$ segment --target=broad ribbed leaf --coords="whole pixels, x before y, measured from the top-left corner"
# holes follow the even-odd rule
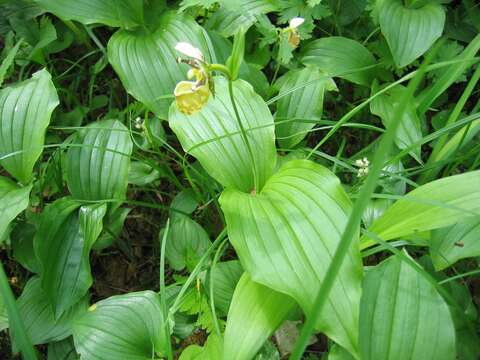
[[[169,339],[166,337],[165,330],[159,298],[157,294],[151,291],[144,291],[124,295],[114,296],[94,304],[84,316],[76,320],[73,328],[75,348],[81,356],[81,360],[150,360],[154,358],[154,354],[162,354]]]
[[[340,77],[360,85],[369,86],[375,76],[375,69],[371,68],[363,70],[359,69],[373,65],[376,63],[375,59],[368,49],[357,41],[348,38],[340,37],[325,37],[311,42],[307,45],[302,53],[302,57],[301,61],[305,64],[315,65],[328,75]]]
[[[332,259],[351,210],[351,204],[337,177],[324,167],[306,160],[293,160],[282,166],[277,173],[272,176],[259,194],[248,194],[232,189],[224,191],[220,199],[221,206],[225,214],[229,237],[245,269],[252,277],[254,281],[291,296],[302,308],[307,315],[311,312],[314,299]],[[341,269],[316,328],[322,331],[353,353],[357,353],[358,319],[362,270],[358,244],[355,240]]]
[[[402,113],[402,116],[396,132],[395,143],[399,149],[404,149],[410,147],[412,144],[420,142],[422,138],[420,120],[417,115],[415,105],[411,103],[406,106],[406,107]],[[394,113],[398,107],[406,88],[399,85],[392,89],[387,93],[379,96],[372,100],[370,104],[370,109],[372,113],[380,117],[385,127],[387,128],[392,125],[391,122],[394,117]],[[419,145],[409,152],[417,161],[421,162],[421,146]]]
[[[41,285],[53,307],[56,318],[85,295],[92,282],[92,277],[90,272],[89,255],[90,249],[102,230],[102,220],[106,211],[106,204],[98,204],[80,207],[80,203],[70,198],[63,198],[46,207],[42,214],[39,228],[34,239],[35,252],[40,264],[41,269],[40,273]]]
[[[374,233],[383,240],[389,240],[416,233],[452,225],[471,216],[480,215],[480,171],[474,171],[437,180],[419,187],[409,193],[389,207],[381,217],[373,223],[368,232]],[[361,239],[361,248],[367,248],[376,242],[365,235]]]
[[[179,64],[176,59],[182,55],[175,50],[176,44],[180,42],[188,42],[202,50],[208,59],[206,48],[205,35],[200,26],[190,17],[172,12],[167,12],[158,19],[158,28],[155,32],[151,33],[141,29],[133,32],[124,30],[119,31],[112,36],[108,44],[108,55],[109,61],[119,76],[125,88],[130,94],[143,103],[160,117],[166,120],[169,106],[173,99],[173,92],[176,84],[181,80],[185,80],[189,67],[184,64]]]
[[[263,285],[254,282],[247,273],[244,273],[236,287],[228,315],[226,328],[224,338],[224,358],[234,360],[248,360],[252,359],[266,341],[277,328],[297,306],[295,301],[291,297],[273,290]]]
[[[428,359],[443,360],[455,360],[455,330],[452,318],[447,304],[430,282],[398,256],[393,256],[367,272],[364,282],[360,316],[360,346],[361,358],[365,360],[395,360],[399,359],[422,360]]]
[[[464,221],[456,223],[452,226],[432,231],[430,243],[430,251],[432,262],[437,270],[442,270],[459,260],[464,258],[480,256],[480,217],[470,217]]]
[[[227,38],[235,34],[240,28],[244,28],[246,30],[256,22],[256,17],[279,9],[278,0],[243,0],[241,1],[222,1],[220,9],[211,15],[206,25],[208,28],[217,32]]]
[[[17,302],[27,332],[33,344],[41,344],[64,339],[72,334],[72,324],[74,317],[86,311],[88,306],[86,297],[66,312],[59,318],[55,320],[53,311],[46,295],[42,289],[39,277],[34,277],[29,280]]]
[[[48,345],[48,360],[80,360],[79,355],[77,354],[72,341],[71,338],[58,342],[53,342]]]
[[[27,208],[29,201],[29,196],[32,186],[20,187],[8,178],[0,176],[0,239],[2,239],[11,221],[13,221],[21,212]]]
[[[226,187],[230,187],[249,192],[255,188],[252,162],[240,130],[229,95],[227,81],[221,77],[215,77],[216,98],[211,97],[202,110],[192,115],[185,115],[178,110],[174,103],[170,109],[169,120],[170,126],[180,141],[184,150],[197,158],[210,175]],[[252,150],[255,162],[259,188],[260,189],[272,173],[275,165],[276,155],[273,119],[265,102],[253,89],[250,85],[242,80],[236,80],[233,85],[233,90],[236,104]]]
[[[191,272],[211,243],[208,235],[201,225],[185,215],[178,213],[172,218],[166,244],[165,255],[171,267],[176,270],[181,270],[187,267]]]
[[[143,20],[143,0],[34,0],[39,6],[48,11],[65,20],[75,20],[84,24],[99,23],[115,27],[131,27],[142,24]]]
[[[315,120],[320,120],[323,112],[323,101],[325,88],[330,80],[316,68],[312,66],[308,66],[300,70],[292,70],[278,80],[281,84],[279,94],[287,93],[289,90],[298,89],[281,98],[277,103],[277,111],[275,115],[276,129],[276,133],[279,144],[283,148],[290,148],[294,146],[304,139],[308,134],[309,130],[315,126]]]
[[[442,34],[445,21],[445,14],[441,5],[432,2],[419,8],[408,8],[404,6],[402,0],[384,0],[380,2],[379,14],[380,28],[387,41],[397,66],[402,67],[409,64],[427,51],[431,46]]]
[[[0,160],[0,164],[13,176],[19,181],[26,184],[31,180],[33,168],[43,150],[45,132],[50,120],[52,112],[59,103],[55,87],[47,70],[44,69],[33,74],[30,79],[5,88],[0,91],[0,111],[1,115],[0,124]]]
[[[117,120],[104,120],[93,123],[81,130],[79,132],[67,152],[67,185],[73,197],[82,200],[93,200],[124,199],[128,182],[128,175],[132,150],[133,145],[127,128]]]
[[[232,260],[214,264],[216,265],[210,269],[213,283],[213,292],[215,307],[224,314],[227,315],[236,286],[243,272],[243,268],[238,260]],[[209,288],[210,280],[211,279],[207,278],[207,288]]]

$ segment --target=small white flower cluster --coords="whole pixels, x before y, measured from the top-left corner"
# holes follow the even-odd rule
[[[357,177],[363,177],[367,175],[368,175],[369,166],[370,164],[369,160],[365,157],[363,159],[359,159],[355,160],[354,165],[358,167],[359,168],[357,172]]]

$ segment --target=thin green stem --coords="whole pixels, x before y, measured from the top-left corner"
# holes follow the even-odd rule
[[[187,279],[187,280],[183,285],[178,294],[173,304],[170,308],[169,313],[170,317],[176,313],[180,307],[181,302],[184,295],[197,276],[201,270],[204,264],[215,248],[222,242],[225,237],[228,229],[224,228],[207,250],[202,256],[197,264]]]
[[[38,360],[37,355],[29,337],[22,319],[20,315],[14,295],[11,289],[2,263],[0,261],[0,293],[7,311],[12,340],[16,343],[25,360]]]
[[[170,225],[170,219],[168,219],[166,225],[162,238],[160,260],[160,300],[162,309],[165,332],[168,339],[170,336],[170,330],[168,314],[166,299],[165,274],[165,253],[168,236]],[[173,360],[173,354],[172,347],[170,341],[166,341],[167,343],[167,356],[168,360]]]
[[[413,77],[399,103],[398,107],[395,111],[392,118],[391,125],[386,130],[380,142],[379,150],[375,152],[372,166],[363,188],[357,200],[354,205],[346,226],[334,255],[312,305],[312,311],[308,316],[289,360],[300,360],[312,333],[318,321],[329,296],[340,269],[353,241],[358,238],[358,232],[361,217],[365,209],[376,186],[387,156],[393,147],[395,135],[400,122],[403,110],[412,98],[415,91],[423,76],[426,67],[429,61],[438,48],[438,44],[427,58],[418,71],[417,76]]]
[[[214,326],[217,335],[221,337],[221,332],[215,308],[214,291],[214,282],[213,275],[215,267],[222,253],[223,248],[226,243],[228,239],[225,239],[220,245],[215,253],[209,274],[209,290],[210,304]]]

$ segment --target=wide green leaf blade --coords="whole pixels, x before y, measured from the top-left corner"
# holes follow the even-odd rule
[[[219,200],[225,214],[229,237],[245,270],[251,275],[254,281],[291,296],[301,307],[307,315],[311,312],[314,299],[337,247],[351,209],[351,204],[338,178],[327,169],[310,161],[302,160],[294,160],[285,164],[270,178],[262,191],[257,195],[244,193],[231,189],[226,189]],[[348,258],[343,264],[324,311],[316,328],[323,332],[353,353],[357,353],[358,319],[362,270],[357,241],[349,250]]]
[[[201,225],[185,215],[178,213],[171,220],[165,251],[165,255],[170,265],[173,269],[178,271],[187,267],[191,272],[204,253],[210,246],[211,242],[208,235]]]
[[[389,359],[393,360],[400,359],[422,360],[429,359],[448,360],[456,358],[455,347],[455,330],[452,318],[447,304],[431,283],[426,280],[421,274],[398,256],[392,256],[387,260],[366,272],[363,289],[360,317],[360,346],[361,358],[365,360]]]
[[[191,345],[184,349],[180,355],[179,360],[226,360],[223,356],[223,339],[217,335],[211,334],[208,338],[203,347],[196,345]]]
[[[48,356],[47,360],[80,360],[79,356],[74,347],[73,342],[70,338],[57,342],[53,342],[49,344],[48,349]]]
[[[67,152],[67,185],[73,197],[82,200],[97,200],[124,199],[128,183],[128,176],[130,164],[130,157],[133,145],[127,128],[117,120],[104,120],[99,122],[95,122],[80,130]]]
[[[143,23],[143,0],[34,0],[39,6],[47,11],[52,13],[64,20],[75,20],[85,24],[100,23],[114,27],[123,27],[127,28],[136,26]]]
[[[234,292],[237,284],[244,271],[239,261],[237,260],[232,260],[215,264],[210,270],[213,284],[213,293],[215,306],[222,314],[227,315]],[[210,278],[207,279],[206,287],[209,288],[210,284]]]
[[[87,300],[85,297],[56,320],[55,320],[51,305],[48,300],[48,298],[42,288],[39,277],[33,277],[27,283],[21,295],[17,301],[20,313],[25,325],[26,330],[33,344],[42,344],[54,341],[58,341],[66,338],[72,334],[72,324],[74,317],[86,311],[88,306]]]
[[[439,229],[432,231],[430,243],[430,252],[431,258],[436,270],[442,270],[459,260],[464,258],[480,256],[480,217],[470,217],[464,221],[459,222],[449,227]]]
[[[311,42],[305,48],[302,53],[301,61],[305,64],[315,65],[329,76],[337,76],[345,79],[357,84],[362,85],[369,86],[375,76],[375,68],[361,69],[367,67],[371,67],[376,63],[375,59],[368,49],[360,43],[354,40],[343,37],[325,37]]]
[[[106,204],[99,204],[80,206],[80,203],[70,198],[63,198],[46,207],[42,214],[39,228],[34,239],[35,252],[40,264],[41,269],[40,273],[41,285],[53,307],[54,313],[56,318],[83,297],[92,283],[92,277],[90,272],[89,255],[90,249],[102,230],[102,220],[106,212]]]
[[[236,119],[234,111],[229,95],[227,80],[221,77],[215,77],[216,98],[211,97],[203,109],[192,115],[187,115],[180,112],[174,103],[170,109],[169,120],[170,127],[175,132],[185,151],[197,158],[210,175],[226,187],[230,187],[249,192],[255,188],[252,162],[239,125]],[[259,190],[273,172],[276,159],[274,124],[273,118],[264,100],[257,94],[249,84],[242,80],[238,80],[233,83],[233,91],[240,118],[246,131],[253,154]]]
[[[175,46],[180,42],[187,42],[200,49],[208,59],[206,36],[202,29],[191,17],[173,12],[167,12],[158,19],[158,27],[156,31],[150,32],[140,29],[133,31],[122,30],[115,33],[108,42],[108,58],[114,69],[120,78],[127,92],[143,103],[160,117],[166,120],[169,106],[173,99],[173,91],[178,82],[186,79],[189,67],[184,64],[178,64],[177,59],[181,54],[175,51]]]
[[[224,338],[224,358],[234,360],[248,360],[252,359],[266,341],[277,328],[297,306],[295,301],[291,297],[273,290],[263,285],[254,282],[248,273],[244,273],[236,287],[228,315]]]
[[[0,111],[2,115],[0,121],[0,164],[13,176],[19,181],[26,185],[31,179],[34,165],[43,151],[45,132],[50,120],[52,112],[59,103],[55,87],[47,70],[45,69],[33,74],[30,79],[5,88],[0,91]]]
[[[395,202],[392,206],[388,208],[382,216],[371,225],[368,231],[375,234],[385,241],[420,232],[448,226],[463,220],[471,216],[480,215],[480,171],[474,171],[437,180],[426,184],[417,188]],[[365,235],[361,239],[361,248],[367,248],[376,242]]]
[[[323,102],[325,87],[330,85],[331,80],[327,78],[316,67],[308,66],[300,70],[291,70],[278,80],[281,84],[279,94],[286,93],[293,89],[299,89],[281,98],[277,103],[277,110],[275,114],[276,130],[277,139],[282,148],[290,148],[296,145],[306,137],[308,133],[315,125],[315,120],[320,120],[323,112]]]
[[[4,238],[5,233],[11,221],[13,221],[21,212],[27,208],[29,201],[29,196],[32,186],[20,187],[8,178],[0,176],[0,239]]]
[[[165,349],[167,339],[159,298],[157,294],[151,291],[145,291],[110,297],[91,306],[88,312],[82,317],[77,319],[74,325],[74,339],[75,347],[83,360],[149,360],[154,358],[154,354],[162,354]]]
[[[398,148],[402,150],[409,147],[413,144],[421,142],[422,136],[420,121],[416,113],[415,104],[411,103],[410,102],[402,113],[402,116],[396,132],[395,143]],[[406,88],[399,85],[390,90],[388,93],[378,96],[371,101],[370,105],[371,113],[380,117],[385,127],[391,126],[391,121],[400,101],[404,95]],[[410,153],[418,162],[421,162],[421,146],[419,145],[413,148]]]
[[[431,46],[442,34],[445,21],[445,13],[441,5],[431,2],[419,8],[406,8],[401,0],[383,0],[379,2],[379,20],[381,30],[386,39],[392,53],[394,61],[399,68],[408,65],[427,51]]]

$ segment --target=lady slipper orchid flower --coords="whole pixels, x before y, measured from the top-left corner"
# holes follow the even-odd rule
[[[175,86],[174,93],[177,106],[180,111],[185,114],[190,115],[200,110],[207,102],[212,91],[213,93],[213,82],[208,71],[208,65],[204,60],[203,54],[199,49],[188,43],[184,42],[181,42],[176,45],[175,49],[179,52],[191,58],[191,60],[185,60],[179,57],[178,61],[188,64],[191,68],[187,74],[187,78],[191,79],[195,78],[195,81],[181,81]]]
[[[297,48],[300,43],[300,35],[297,28],[304,23],[305,19],[298,17],[294,17],[296,18],[292,18],[289,22],[289,26],[286,30],[288,33],[288,41],[289,43],[294,49]]]

